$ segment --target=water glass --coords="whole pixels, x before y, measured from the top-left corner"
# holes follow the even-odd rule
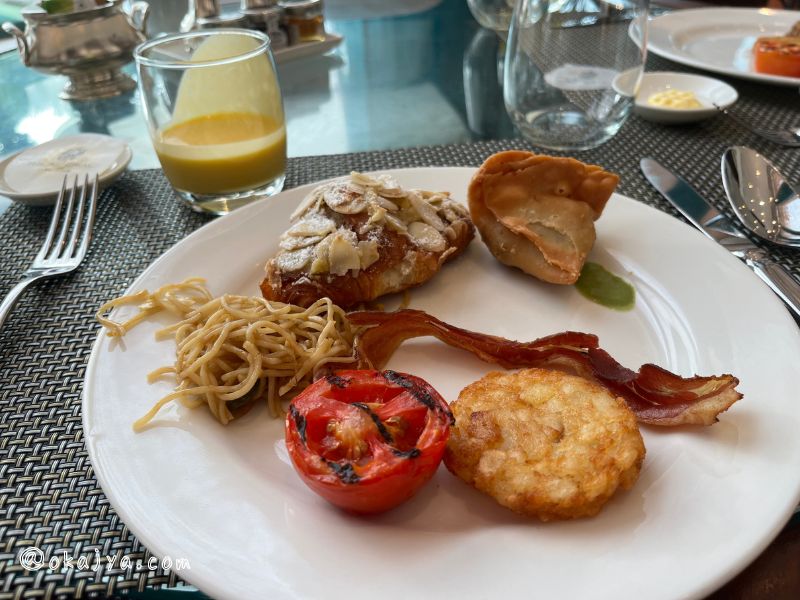
[[[141,44],[135,52],[140,94],[151,138],[164,172],[178,196],[196,211],[224,214],[247,203],[275,194],[283,188],[286,163],[286,137],[283,105],[268,37],[260,32],[241,29],[213,29],[169,35]]]
[[[504,72],[504,101],[510,117],[526,139],[536,145],[551,149],[571,151],[596,147],[613,137],[623,124],[632,108],[643,70],[646,55],[645,32],[649,0],[624,0],[618,6],[590,0],[518,0],[510,27]],[[629,28],[637,32],[629,36]]]
[[[471,13],[482,27],[498,31],[507,31],[511,20],[512,14],[514,8],[515,0],[466,0]]]

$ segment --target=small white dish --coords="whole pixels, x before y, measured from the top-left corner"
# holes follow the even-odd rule
[[[130,163],[132,156],[131,148],[123,141],[113,137],[100,134],[86,133],[61,138],[15,153],[0,159],[0,194],[20,203],[32,206],[45,206],[54,204],[66,174],[97,174],[101,190],[118,178]]]
[[[682,124],[700,121],[715,116],[718,112],[714,104],[726,109],[737,101],[738,95],[733,87],[715,78],[691,74],[672,72],[653,72],[644,74],[634,103],[634,113],[647,120],[665,124]],[[689,109],[682,109],[651,105],[647,102],[653,95],[671,89],[692,92],[703,108]]]

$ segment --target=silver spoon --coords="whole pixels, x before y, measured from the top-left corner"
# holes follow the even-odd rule
[[[735,146],[726,150],[722,158],[722,177],[725,190],[730,203],[739,220],[752,232],[762,238],[774,243],[794,247],[800,247],[800,195],[783,176],[773,164],[755,150],[741,146]]]

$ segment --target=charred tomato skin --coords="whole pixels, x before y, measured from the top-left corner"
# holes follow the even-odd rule
[[[379,513],[392,509],[410,498],[431,479],[443,458],[453,417],[446,402],[427,382],[415,376],[392,371],[348,370],[317,380],[291,401],[285,423],[285,439],[288,452],[297,473],[308,487],[329,502],[346,511],[361,514]]]

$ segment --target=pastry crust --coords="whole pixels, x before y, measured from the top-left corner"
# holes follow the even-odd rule
[[[387,294],[401,291],[426,282],[440,270],[443,264],[459,255],[474,237],[474,228],[465,208],[444,194],[402,190],[393,181],[375,185],[376,196],[368,192],[370,178],[355,173],[351,178],[340,179],[315,189],[298,212],[293,217],[294,225],[282,238],[282,246],[292,248],[298,243],[289,234],[306,220],[321,219],[325,225],[309,229],[320,240],[302,248],[281,251],[266,264],[266,276],[260,285],[263,296],[268,299],[307,307],[321,297],[328,297],[340,307],[349,308]],[[413,202],[401,194],[413,194]],[[336,247],[343,251],[334,257]]]
[[[536,155],[525,151],[508,151],[494,154],[486,160],[471,181],[468,194],[470,214],[484,241],[494,256],[505,264],[516,267],[542,280],[559,284],[571,284],[576,281],[596,237],[593,221],[599,217],[618,182],[619,177],[594,165],[588,165],[574,159]]]

